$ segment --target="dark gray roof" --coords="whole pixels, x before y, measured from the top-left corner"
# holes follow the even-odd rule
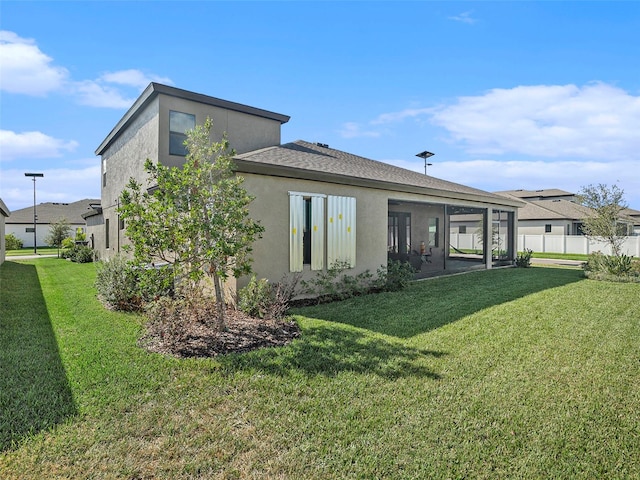
[[[515,190],[508,190],[494,193],[505,194],[517,198],[526,200],[545,199],[550,199],[560,197],[573,197],[576,195],[573,193],[558,189],[550,189],[530,190],[519,189]]]
[[[397,191],[432,195],[447,198],[472,200],[501,205],[520,206],[524,203],[516,199],[509,199],[495,194],[405,169],[388,164],[309,142],[298,140],[298,141],[242,154],[235,157],[238,172],[269,174],[293,178],[317,180],[357,186],[367,186]]]
[[[57,221],[61,218],[66,218],[69,223],[82,225],[86,223],[81,215],[91,209],[90,204],[100,204],[100,199],[84,199],[71,203],[51,202],[41,203],[36,206],[37,224],[49,224]],[[11,215],[6,221],[7,224],[33,224],[33,206],[13,211]]]
[[[592,210],[589,208],[574,202],[563,199],[549,199],[545,200],[525,200],[525,206],[518,211],[518,220],[572,220],[579,221],[592,214]],[[506,192],[496,192],[498,195],[515,198],[514,196]]]
[[[96,155],[101,155],[103,152],[136,117],[155,97],[161,94],[188,100],[222,108],[278,121],[283,124],[289,121],[289,116],[234,102],[229,101],[157,83],[152,82],[143,92],[111,131],[96,150]]]

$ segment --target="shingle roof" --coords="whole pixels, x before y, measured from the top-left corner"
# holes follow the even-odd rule
[[[66,218],[70,224],[85,224],[85,220],[80,216],[91,209],[90,204],[100,204],[100,199],[84,199],[70,203],[48,202],[36,205],[37,224],[49,224],[57,221],[61,218]],[[6,221],[7,224],[33,224],[33,206],[17,210],[12,212],[10,217]]]
[[[518,210],[518,220],[551,220],[555,219],[564,220],[568,219],[575,220],[580,220],[591,214],[591,209],[576,203],[562,199],[557,199],[553,200],[524,200],[526,205]],[[505,192],[495,192],[501,196],[516,198],[510,193],[511,191]]]
[[[497,192],[494,193],[501,194],[505,194],[515,198],[531,200],[532,199],[543,199],[547,198],[560,197],[573,196],[576,194],[558,189],[551,189],[529,190],[517,189],[519,190],[509,190]]]
[[[316,179],[319,175],[323,181],[353,185],[374,184],[379,188],[400,191],[408,191],[450,198],[474,199],[501,205],[519,206],[523,203],[516,199],[506,199],[495,194],[405,169],[388,164],[309,142],[299,140],[294,142],[242,154],[235,157],[238,171],[264,173],[259,171],[261,167],[271,167],[287,172],[286,176],[294,178],[307,178]]]

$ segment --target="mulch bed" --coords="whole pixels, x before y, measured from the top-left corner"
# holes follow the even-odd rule
[[[212,357],[233,353],[241,353],[263,348],[283,346],[302,335],[295,321],[287,319],[262,319],[250,317],[239,311],[228,308],[226,317],[227,329],[223,331],[216,330],[214,318],[206,322],[194,321],[181,324],[177,334],[165,325],[152,321],[147,324],[147,333],[140,339],[140,344],[149,351],[182,358],[193,357]]]

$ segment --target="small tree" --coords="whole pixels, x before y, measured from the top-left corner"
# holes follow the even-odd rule
[[[212,121],[208,119],[204,124],[187,133],[186,145],[188,152],[185,164],[180,168],[155,164],[147,159],[145,169],[154,187],[151,192],[144,189],[135,179],[131,179],[121,196],[121,207],[117,210],[127,225],[126,234],[132,243],[135,262],[142,265],[159,262],[172,264],[175,278],[181,279],[183,290],[195,294],[205,275],[213,281],[217,307],[217,328],[226,328],[223,282],[231,274],[236,277],[250,273],[252,244],[263,232],[263,227],[248,217],[248,208],[253,199],[242,186],[243,178],[235,175],[232,169],[232,158],[235,153],[230,148],[225,134],[221,142],[211,142],[210,135]]]
[[[69,236],[71,231],[71,228],[66,218],[62,217],[55,222],[50,224],[49,231],[48,235],[45,238],[45,243],[50,246],[58,248],[58,259],[60,256],[60,249],[62,245],[63,240]]]
[[[582,188],[578,195],[581,204],[591,209],[594,214],[586,216],[583,220],[583,230],[586,236],[591,237],[606,242],[611,246],[612,254],[617,257],[620,256],[620,250],[627,234],[626,229],[621,228],[619,221],[623,210],[628,207],[624,199],[624,191],[616,185],[608,186],[604,184],[598,184],[597,186],[591,185]]]

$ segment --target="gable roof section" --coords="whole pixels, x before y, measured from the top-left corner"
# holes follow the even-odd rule
[[[55,222],[64,217],[71,224],[85,224],[82,214],[91,210],[90,204],[100,204],[100,199],[84,199],[70,203],[48,202],[36,205],[37,224],[49,224]],[[11,217],[5,222],[8,224],[33,224],[33,207],[31,206],[12,212]]]
[[[422,174],[388,164],[309,142],[298,140],[298,141],[242,154],[235,157],[237,171],[242,172],[270,175],[384,189],[402,192],[425,194],[446,198],[479,201],[492,204],[516,207],[523,206],[523,201],[503,197],[477,189]]]
[[[524,200],[525,204],[524,207],[519,209],[518,214],[518,220],[572,220],[579,221],[592,214],[591,209],[582,205],[563,199],[556,199],[554,200]],[[517,198],[509,192],[511,191],[495,193],[506,197]]]
[[[121,132],[125,130],[145,107],[156,97],[160,94],[175,97],[221,108],[257,116],[277,121],[283,124],[289,121],[290,117],[285,115],[209,96],[153,82],[152,81],[98,147],[95,152],[96,155],[100,155],[117,139]]]

